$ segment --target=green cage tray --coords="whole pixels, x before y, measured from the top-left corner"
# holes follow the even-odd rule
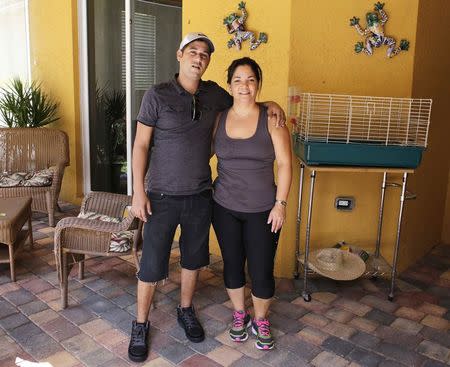
[[[383,167],[416,168],[420,163],[424,148],[412,146],[387,145],[364,143],[338,143],[312,142],[300,140],[297,135],[293,134],[293,148],[296,155],[308,165],[352,166]]]

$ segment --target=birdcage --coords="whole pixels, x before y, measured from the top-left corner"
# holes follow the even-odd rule
[[[294,125],[293,134],[293,144],[295,152],[304,162],[310,165],[337,165],[352,166],[397,167],[414,168],[418,166],[421,160],[422,154],[427,145],[432,99],[421,99],[363,96],[307,93],[298,93],[296,87],[290,87],[289,92],[288,113],[291,121]]]

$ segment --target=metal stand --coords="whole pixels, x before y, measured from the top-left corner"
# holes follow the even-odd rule
[[[405,198],[407,178],[408,173],[407,175],[406,171],[403,175],[401,195],[400,198],[400,205],[398,222],[397,227],[397,231],[396,242],[394,252],[393,264],[392,268],[391,279],[391,285],[390,292],[388,298],[391,301],[393,301],[394,295],[394,289],[395,285],[396,273],[398,258],[398,254],[400,242],[401,226],[403,211]]]
[[[386,187],[387,174],[385,171],[383,174],[383,178],[381,190],[381,200],[379,212],[379,217],[377,235],[376,247],[374,255],[377,259],[380,255],[381,235],[382,231],[383,214],[384,208],[385,193]]]
[[[303,189],[303,181],[304,167],[303,162],[302,164],[300,160],[300,176],[299,181],[298,204],[297,215],[296,240],[296,244],[300,243],[300,236],[301,214],[302,197]],[[296,250],[294,274],[293,274],[295,279],[299,279],[299,268],[298,263],[299,265],[298,259],[300,255],[300,250],[298,245],[297,245]]]
[[[310,193],[308,207],[308,213],[305,240],[305,247],[303,269],[303,286],[302,297],[307,302],[311,301],[311,296],[308,290],[308,261],[310,249],[310,240],[314,193],[314,188],[318,171],[357,172],[369,172],[378,173],[383,172],[383,177],[381,189],[381,194],[376,245],[374,255],[375,259],[380,257],[381,237],[386,187],[394,187],[401,188],[399,216],[398,217],[397,231],[391,275],[391,286],[388,298],[391,302],[394,297],[395,280],[397,273],[398,251],[399,253],[401,226],[405,199],[414,199],[415,195],[407,192],[406,187],[408,173],[414,173],[412,169],[371,168],[369,167],[337,167],[307,166],[304,162],[300,161],[299,197],[297,215],[296,244],[296,264],[294,277],[298,278],[299,272],[300,248],[300,236],[301,214],[304,172],[305,167],[311,170]],[[394,183],[387,183],[387,177],[388,173],[403,173],[402,184]]]

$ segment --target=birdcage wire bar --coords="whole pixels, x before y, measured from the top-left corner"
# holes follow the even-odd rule
[[[289,113],[294,123],[294,131],[301,140],[309,142],[368,144],[425,147],[427,144],[432,102],[431,99],[362,96],[331,94],[301,93],[296,100],[290,95],[289,104]]]

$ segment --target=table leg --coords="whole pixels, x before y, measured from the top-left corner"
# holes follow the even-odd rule
[[[377,236],[376,247],[374,255],[377,259],[380,255],[381,235],[382,231],[383,214],[384,208],[385,194],[386,188],[387,172],[383,172],[383,178],[381,190],[381,199],[379,211],[378,227]]]
[[[305,244],[304,267],[304,282],[302,295],[304,300],[307,302],[311,301],[311,296],[307,288],[307,280],[308,262],[310,242],[310,236],[312,217],[313,201],[314,191],[314,187],[316,175],[316,171],[312,169],[311,176],[310,189],[310,193],[308,209],[308,214],[306,231]]]
[[[10,266],[10,271],[11,281],[14,282],[16,281],[15,273],[14,258],[14,246],[15,245],[12,244],[8,245],[9,252]]]
[[[30,249],[33,249],[34,247],[34,243],[32,229],[32,221],[31,217],[32,213],[31,212],[31,207],[30,210],[28,220],[28,229],[29,233]]]
[[[82,259],[79,261],[78,265],[79,267],[78,272],[78,276],[79,280],[83,280],[84,279],[84,275],[85,255],[82,255]]]
[[[394,291],[395,283],[397,268],[398,255],[400,242],[401,226],[403,212],[404,206],[407,178],[407,172],[404,172],[402,182],[402,189],[400,199],[400,205],[398,221],[396,242],[394,251],[394,255],[392,267],[390,292],[388,298],[391,302],[394,297]]]
[[[300,238],[301,216],[302,200],[303,186],[304,168],[304,164],[300,162],[300,173],[299,184],[298,199],[297,220],[296,225],[297,223],[296,230],[296,244],[295,261],[295,265],[294,278],[298,280],[299,274],[299,267],[300,245]]]
[[[61,272],[62,276],[61,283],[61,304],[63,310],[67,307],[68,297],[68,255],[65,251],[61,249]]]

